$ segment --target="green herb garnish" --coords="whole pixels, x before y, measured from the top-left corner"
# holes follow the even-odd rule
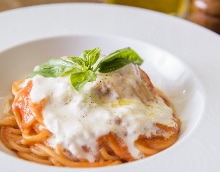
[[[95,69],[92,68],[96,63],[100,56],[100,48],[96,48],[92,50],[86,50],[78,57],[69,57],[65,60],[58,58],[52,59],[43,64],[27,78],[35,77],[33,76],[37,75],[41,75],[45,77],[62,77],[70,74],[70,78],[72,86],[79,92],[87,82],[91,82],[96,80],[97,76],[96,71],[103,73],[108,73],[119,69],[130,63],[134,63],[135,64],[140,65],[144,62],[138,55],[137,53],[130,48],[126,48],[118,50],[110,54],[100,61]]]

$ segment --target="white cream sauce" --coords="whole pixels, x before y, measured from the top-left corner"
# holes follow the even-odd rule
[[[53,135],[48,140],[48,145],[55,148],[57,144],[61,144],[63,149],[70,151],[74,157],[81,159],[86,159],[91,162],[95,162],[95,156],[98,152],[96,141],[99,137],[107,134],[111,131],[116,133],[120,137],[121,137],[127,146],[132,156],[136,159],[140,159],[143,155],[134,146],[134,141],[138,139],[139,135],[151,136],[152,134],[156,135],[158,129],[155,125],[155,122],[173,127],[177,124],[173,123],[172,109],[165,105],[164,101],[160,97],[156,97],[157,103],[150,101],[146,104],[143,104],[139,97],[135,94],[133,90],[138,88],[137,84],[141,82],[139,68],[132,64],[130,64],[117,71],[108,74],[98,73],[96,81],[87,83],[80,92],[76,91],[72,86],[69,77],[48,78],[38,75],[32,78],[33,82],[33,85],[30,96],[32,101],[36,103],[45,98],[47,101],[46,106],[43,111],[43,116],[46,127]],[[82,147],[85,145],[90,148],[90,152],[85,152]]]

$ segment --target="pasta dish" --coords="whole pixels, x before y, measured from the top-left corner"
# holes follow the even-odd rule
[[[180,127],[180,120],[176,118],[175,110],[172,105],[164,95],[154,87],[146,73],[140,69],[137,54],[129,54],[132,49],[125,49],[116,51],[103,59],[97,66],[97,71],[93,66],[101,55],[98,49],[93,50],[87,50],[79,57],[63,58],[50,61],[40,66],[36,67],[34,73],[27,78],[14,82],[12,86],[12,95],[4,106],[4,118],[0,120],[1,134],[1,140],[6,147],[17,152],[18,157],[43,164],[68,167],[96,167],[114,165],[133,161],[147,157],[157,153],[171,146],[177,141]]]

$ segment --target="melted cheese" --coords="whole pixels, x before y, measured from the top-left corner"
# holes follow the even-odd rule
[[[91,162],[95,162],[95,155],[97,155],[99,150],[96,145],[96,141],[99,137],[107,134],[111,131],[116,133],[126,144],[132,156],[136,159],[142,158],[142,154],[134,146],[134,141],[137,140],[140,135],[145,135],[149,137],[152,135],[157,135],[158,128],[155,125],[155,123],[163,124],[168,126],[175,127],[175,123],[173,121],[172,109],[165,105],[164,101],[158,96],[156,98],[156,102],[152,101],[147,102],[147,104],[143,104],[139,96],[134,93],[134,89],[137,89],[138,85],[141,81],[139,68],[132,63],[117,71],[108,74],[98,73],[96,81],[87,83],[80,92],[76,91],[72,86],[69,77],[48,78],[38,75],[32,78],[33,82],[32,90],[30,95],[32,102],[36,102],[36,103],[45,98],[47,101],[46,106],[42,112],[46,128],[53,134],[47,141],[48,145],[55,148],[57,144],[61,144],[63,148],[71,152],[74,157],[81,159],[86,159]],[[89,152],[83,151],[83,146],[86,146],[90,148]]]

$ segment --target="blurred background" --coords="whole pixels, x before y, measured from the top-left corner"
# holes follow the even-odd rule
[[[118,4],[132,6],[149,9],[162,12],[182,18],[198,24],[220,34],[220,0],[0,0],[0,12],[21,7],[43,4],[55,3],[76,2],[82,2],[103,3]]]

